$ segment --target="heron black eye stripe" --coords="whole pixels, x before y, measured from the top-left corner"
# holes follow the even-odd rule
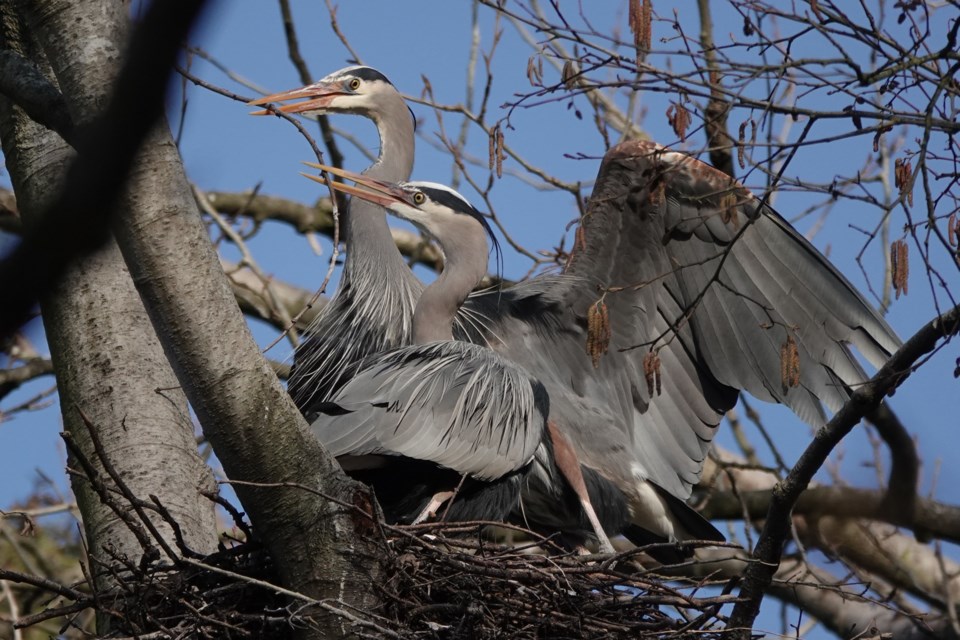
[[[393,86],[391,82],[380,72],[369,67],[357,67],[349,70],[351,76],[366,81],[373,81],[378,80],[384,82]]]
[[[438,204],[442,205],[458,212],[468,214],[478,218],[483,216],[467,201],[454,192],[450,190],[426,186],[421,186],[417,184],[419,191]]]
[[[467,200],[451,189],[426,186],[420,186],[424,183],[417,183],[417,188],[434,202],[458,213],[471,216],[479,221],[487,233],[496,250],[499,251],[499,244],[487,218],[480,212]]]

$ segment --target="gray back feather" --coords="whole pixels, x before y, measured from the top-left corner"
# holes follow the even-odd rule
[[[541,439],[548,409],[542,388],[524,372],[486,348],[461,342],[439,342],[398,349],[372,358],[332,399],[335,409],[314,419],[311,428],[333,455],[394,454],[432,462],[482,480],[493,480],[522,467],[530,461]]]

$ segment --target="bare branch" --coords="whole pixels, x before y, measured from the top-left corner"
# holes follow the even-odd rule
[[[279,0],[283,21],[289,56],[297,71],[301,81],[306,86],[314,81],[299,49],[299,44],[290,6],[289,0]],[[339,149],[327,116],[319,116],[317,120],[321,131],[321,135],[332,165],[339,167],[343,167],[343,156]]]
[[[297,327],[301,331],[306,329],[316,315],[326,304],[326,299],[322,298],[309,309],[305,310],[313,296],[312,292],[275,279],[269,279],[271,292],[268,297],[264,290],[267,284],[261,277],[248,268],[221,258],[221,264],[224,271],[230,279],[234,294],[241,309],[245,314],[253,316],[271,324],[279,330],[283,330],[286,325],[282,315],[276,312],[275,306],[283,307],[286,315],[292,318],[299,315]]]
[[[730,627],[746,629],[743,638],[749,638],[749,631],[759,611],[760,602],[779,562],[783,544],[788,536],[791,511],[812,478],[836,444],[853,429],[862,418],[879,405],[885,395],[891,392],[909,376],[915,363],[936,348],[941,339],[951,337],[960,330],[960,307],[954,307],[951,311],[931,321],[910,338],[868,382],[855,390],[848,401],[818,433],[788,475],[775,489],[761,536],[754,551],[754,557],[760,561],[750,565],[745,574],[741,594],[743,598],[735,607],[730,620]]]
[[[730,107],[723,95],[720,85],[722,77],[717,60],[713,36],[713,25],[709,2],[705,0],[698,0],[698,7],[701,24],[700,38],[706,64],[706,75],[705,84],[710,87],[710,95],[704,116],[706,132],[711,164],[716,168],[735,178],[735,173],[732,153],[733,143],[727,129],[727,119]]]
[[[53,374],[53,365],[51,361],[47,359],[38,358],[27,361],[23,365],[13,368],[0,370],[0,400],[27,382],[43,376]]]

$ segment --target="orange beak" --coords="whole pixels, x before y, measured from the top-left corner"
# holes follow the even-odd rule
[[[277,102],[283,102],[302,99],[304,101],[275,106],[277,111],[290,114],[302,113],[326,108],[335,97],[345,94],[336,86],[320,82],[311,85],[266,96],[248,102],[249,105],[256,106]],[[261,110],[250,113],[253,115],[267,115],[273,112],[269,110]]]
[[[349,185],[341,182],[331,182],[333,189],[365,200],[381,206],[388,207],[392,204],[400,203],[412,205],[409,195],[398,186],[393,184],[372,178],[356,173],[331,166],[308,162],[303,163],[308,166],[356,182],[356,186]],[[306,177],[322,184],[327,184],[323,177],[305,173],[300,173]]]

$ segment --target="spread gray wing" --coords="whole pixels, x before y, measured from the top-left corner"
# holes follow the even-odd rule
[[[403,348],[384,353],[368,361],[322,410],[310,427],[333,455],[389,454],[430,461],[483,480],[496,479],[522,467],[529,462],[541,440],[547,412],[547,396],[542,387],[521,370],[485,347],[459,342],[442,342]]]
[[[825,420],[823,405],[836,410],[848,396],[846,387],[866,378],[849,345],[877,367],[901,344],[892,329],[825,258],[777,214],[729,177],[694,159],[647,142],[630,141],[617,146],[605,155],[571,263],[563,276],[524,284],[493,309],[494,299],[471,301],[473,315],[491,318],[486,338],[500,351],[539,378],[551,395],[551,416],[574,441],[585,464],[652,481],[683,499],[696,481],[723,413],[734,405],[740,389],[766,401],[784,403],[811,425]],[[602,297],[609,313],[610,347],[595,369],[586,349],[588,308]],[[799,356],[799,385],[785,387],[781,376],[781,349],[791,335]],[[659,358],[660,391],[643,366],[652,350]]]

